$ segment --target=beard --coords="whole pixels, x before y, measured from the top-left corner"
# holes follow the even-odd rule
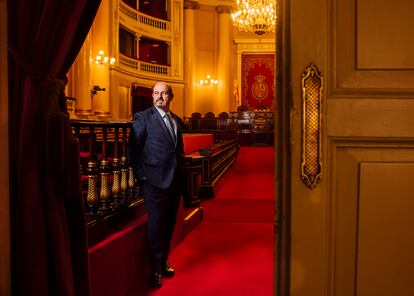
[[[161,99],[157,99],[155,103],[155,106],[162,109],[166,107],[167,105],[167,101]]]

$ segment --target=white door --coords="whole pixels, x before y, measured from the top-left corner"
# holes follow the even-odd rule
[[[279,0],[284,6],[285,28],[278,28],[282,41],[284,63],[289,62],[289,76],[281,78],[281,86],[291,90],[290,152],[286,147],[283,154],[291,157],[290,184],[291,193],[288,202],[279,196],[282,210],[290,213],[290,227],[284,227],[288,219],[281,218],[282,248],[287,247],[281,254],[290,254],[287,267],[279,266],[287,280],[286,292],[294,296],[410,296],[414,295],[414,27],[414,0]],[[302,180],[301,164],[314,161],[311,151],[318,151],[317,165],[321,165],[321,181],[311,190]],[[321,75],[303,91],[302,74],[312,62]],[[315,116],[322,120],[320,126],[309,126],[315,115],[302,117],[312,105],[321,102],[322,111]],[[283,289],[278,287],[275,294],[282,295]],[[307,93],[305,104],[301,98]],[[322,92],[318,100],[318,89]]]

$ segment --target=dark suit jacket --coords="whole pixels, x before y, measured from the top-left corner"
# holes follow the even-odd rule
[[[128,144],[128,158],[134,169],[135,175],[138,180],[144,180],[153,186],[164,189],[171,185],[175,172],[182,173],[182,166],[184,150],[183,146],[182,129],[181,130],[182,121],[179,117],[171,112],[171,114],[177,125],[177,142],[175,145],[174,141],[157,109],[154,106],[144,111],[135,113]]]

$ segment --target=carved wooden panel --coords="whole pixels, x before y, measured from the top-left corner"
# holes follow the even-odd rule
[[[414,23],[414,19],[412,15],[413,6],[412,1],[402,0],[389,1],[383,0],[357,0],[357,69],[414,69],[414,46],[412,30]],[[392,26],[389,25],[389,18],[394,20]]]
[[[411,214],[414,210],[414,188],[411,181],[414,177],[414,142],[383,142],[372,140],[361,140],[357,141],[344,141],[331,143],[332,165],[331,172],[335,177],[331,184],[331,193],[332,199],[329,206],[330,218],[330,258],[333,258],[329,265],[329,269],[332,276],[329,295],[341,296],[358,295],[370,295],[383,296],[395,293],[399,295],[414,295],[414,289],[410,281],[411,268],[414,263],[414,256],[412,252],[414,245],[414,236],[411,230],[414,226],[414,218]]]
[[[413,24],[413,17],[408,13],[414,10],[414,1],[397,0],[392,2],[367,0],[350,1],[346,0],[334,0],[332,7],[332,15],[330,29],[331,46],[329,55],[331,59],[330,68],[329,91],[332,96],[364,96],[398,94],[403,95],[414,95],[414,57],[413,53],[414,45],[411,28]]]

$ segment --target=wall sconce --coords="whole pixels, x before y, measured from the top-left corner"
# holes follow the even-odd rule
[[[96,64],[107,64],[109,62],[110,65],[114,64],[116,60],[114,57],[110,57],[106,56],[105,55],[103,50],[100,50],[95,58],[95,60],[93,62]]]
[[[96,85],[94,85],[91,91],[92,95],[96,95],[98,91],[105,91],[105,88],[101,88],[100,86]]]
[[[205,86],[211,85],[218,84],[218,80],[211,79],[211,77],[212,76],[208,75],[207,74],[206,79],[204,79],[200,80],[200,85]]]

